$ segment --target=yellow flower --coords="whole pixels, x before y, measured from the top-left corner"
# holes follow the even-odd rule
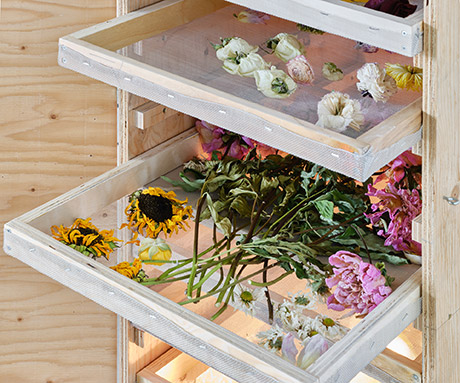
[[[142,264],[141,259],[137,258],[133,261],[132,265],[128,262],[122,262],[118,264],[115,266],[110,267],[110,268],[127,277],[131,279],[134,279],[142,269]]]
[[[188,200],[182,201],[175,198],[176,194],[172,191],[166,192],[159,188],[149,187],[149,188],[137,191],[131,195],[129,204],[125,210],[129,222],[122,224],[121,228],[127,227],[132,230],[135,234],[132,242],[139,244],[137,237],[139,233],[150,238],[157,238],[160,233],[171,236],[173,232],[177,233],[179,229],[185,229],[185,226],[189,227],[187,220],[192,217],[192,206],[183,206]]]
[[[422,90],[423,84],[423,72],[421,68],[416,67],[408,65],[404,66],[399,64],[390,64],[386,63],[386,70],[387,74],[393,78],[399,88],[411,90],[418,91]]]
[[[84,219],[77,218],[71,227],[57,226],[52,226],[51,231],[54,238],[69,246],[87,256],[94,258],[103,256],[107,259],[109,258],[109,254],[119,245],[116,243],[121,241],[113,236],[114,232],[113,230],[100,230],[91,223],[91,218]]]
[[[159,238],[154,239],[148,238],[144,238],[141,242],[139,250],[139,257],[142,261],[163,260],[170,260],[172,254],[171,250],[169,246],[163,239]],[[148,262],[157,265],[163,265],[163,262]]]

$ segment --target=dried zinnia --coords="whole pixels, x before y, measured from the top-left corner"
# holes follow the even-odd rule
[[[346,309],[351,309],[353,313],[358,314],[365,315],[372,311],[379,304],[392,292],[391,288],[386,285],[386,279],[379,270],[371,264],[365,262],[356,254],[346,251],[340,251],[329,257],[329,262],[333,267],[333,276],[326,279],[326,283],[329,288],[336,287],[332,295],[330,295],[327,301],[328,308],[338,311],[342,311]]]
[[[325,62],[322,68],[322,73],[324,78],[328,79],[330,81],[338,81],[342,80],[344,76],[343,71],[334,64],[335,63],[329,62]]]
[[[418,6],[410,4],[408,0],[369,0],[365,5],[365,7],[373,9],[393,15],[405,18],[415,12]]]
[[[421,244],[412,239],[412,220],[420,214],[422,209],[422,203],[418,189],[409,190],[407,189],[399,189],[394,185],[389,183],[384,190],[378,190],[371,185],[368,185],[368,196],[377,197],[379,201],[371,205],[372,213],[366,215],[374,226],[382,226],[381,219],[385,220],[384,227],[387,226],[386,231],[383,227],[377,234],[386,238],[385,243],[386,246],[391,246],[398,251],[405,251],[409,253],[421,255]]]
[[[347,96],[349,95],[334,91],[325,95],[318,103],[318,113],[319,119],[317,123],[320,127],[331,129],[340,132],[344,131],[348,126],[359,131],[360,127],[364,122],[364,119],[359,101],[351,99]]]
[[[418,91],[422,90],[423,84],[423,70],[420,68],[408,65],[394,64],[390,64],[386,63],[386,72],[395,80],[398,87],[404,89]]]
[[[160,233],[171,236],[173,232],[177,233],[179,229],[184,229],[189,226],[187,220],[192,217],[192,206],[184,206],[188,200],[182,201],[176,199],[176,194],[172,191],[166,192],[160,188],[150,187],[149,188],[135,191],[129,198],[129,203],[125,210],[128,222],[121,225],[121,228],[127,227],[133,231],[135,235],[132,242],[139,244],[137,238],[139,234],[152,238],[157,238]]]
[[[304,56],[300,55],[288,61],[286,65],[287,71],[289,75],[295,82],[300,83],[308,84],[312,82],[314,78],[314,73],[312,68],[310,64]]]
[[[97,258],[103,256],[107,259],[109,258],[109,254],[112,253],[115,248],[119,247],[117,243],[122,241],[113,236],[115,231],[111,230],[100,230],[91,223],[91,218],[87,218],[86,220],[78,218],[74,222],[70,227],[59,226],[52,226],[51,231],[54,238],[85,255],[93,258]]]
[[[357,78],[359,81],[357,84],[357,89],[361,91],[363,96],[369,95],[374,101],[386,103],[389,99],[397,90],[396,81],[391,77],[376,63],[365,63],[357,72]]]

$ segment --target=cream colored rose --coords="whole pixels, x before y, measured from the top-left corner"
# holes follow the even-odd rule
[[[274,39],[269,40],[267,44],[269,48],[274,49],[274,53],[277,57],[286,62],[296,57],[305,53],[304,45],[294,36],[286,33],[280,33],[273,38]]]
[[[229,58],[235,58],[238,54],[242,54],[242,53],[246,54],[253,53],[257,52],[258,48],[257,46],[253,46],[243,39],[238,37],[234,37],[230,39],[223,39],[223,47],[216,50],[216,55],[219,60],[223,61]]]
[[[243,54],[233,59],[228,59],[224,61],[223,68],[228,72],[232,74],[236,74],[245,77],[254,77],[254,72],[258,70],[263,70],[268,68],[270,66],[265,61],[259,54],[255,53],[250,53],[246,55]]]
[[[286,65],[287,71],[290,77],[295,81],[299,83],[305,83],[307,84],[312,82],[314,78],[314,74],[313,70],[311,66],[303,54],[288,61]]]
[[[332,129],[339,132],[345,131],[348,126],[356,130],[359,130],[361,125],[364,123],[364,119],[359,101],[351,99],[347,96],[349,95],[334,91],[325,95],[318,104],[318,114],[319,118],[317,125],[324,128]]]
[[[342,70],[338,68],[335,64],[331,62],[328,62],[323,65],[322,69],[322,73],[324,77],[330,81],[339,81],[343,79],[344,75]]]
[[[272,66],[271,69],[259,70],[254,73],[254,76],[258,90],[262,92],[266,97],[275,98],[287,98],[296,90],[297,86],[293,79],[288,76],[284,71],[276,69],[276,67]]]

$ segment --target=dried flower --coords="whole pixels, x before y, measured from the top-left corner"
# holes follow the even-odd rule
[[[277,306],[275,313],[275,318],[278,319],[281,324],[286,331],[290,331],[295,332],[299,331],[302,327],[303,318],[307,318],[301,314],[303,309],[298,307],[298,306],[287,300],[285,300]]]
[[[273,38],[267,41],[266,45],[270,49],[274,50],[274,54],[283,61],[287,62],[292,59],[305,53],[304,45],[294,36],[290,34],[284,33],[280,33]]]
[[[240,53],[237,57],[224,60],[223,67],[224,70],[231,74],[235,74],[239,75],[243,77],[254,77],[254,72],[258,70],[263,70],[269,68],[270,64],[266,63],[264,59],[258,54],[253,52],[248,54],[244,53]]]
[[[395,159],[388,164],[386,170],[375,179],[374,184],[375,185],[384,180],[388,183],[395,184],[400,184],[406,188],[412,188],[409,184],[408,175],[410,174],[417,186],[416,188],[420,188],[421,180],[421,175],[419,170],[422,163],[422,158],[419,156],[411,152],[411,150],[407,150],[401,154]]]
[[[361,42],[357,41],[355,47],[354,45],[354,49],[361,51],[365,53],[375,53],[380,49],[377,47],[373,46],[366,43]]]
[[[297,88],[297,86],[292,78],[287,75],[284,71],[276,69],[273,65],[270,70],[260,70],[255,72],[254,76],[258,90],[262,92],[266,97],[275,98],[286,98],[290,96]]]
[[[149,187],[149,188],[135,191],[130,197],[129,203],[125,210],[129,222],[121,225],[121,228],[127,227],[132,230],[135,234],[132,242],[139,243],[137,239],[138,234],[144,235],[150,238],[157,238],[161,232],[171,236],[173,232],[177,233],[179,229],[185,229],[185,226],[189,226],[187,220],[192,217],[192,206],[183,206],[188,200],[182,201],[175,198],[176,194],[172,191],[166,192],[160,188]]]
[[[324,77],[330,81],[338,81],[343,79],[344,75],[342,70],[337,67],[334,63],[330,62],[325,62],[322,68],[322,73]]]
[[[373,9],[393,15],[405,18],[415,12],[418,6],[410,4],[408,0],[369,0],[365,5],[365,7]]]
[[[141,241],[140,246],[138,253],[139,258],[143,261],[162,260],[169,260],[172,255],[171,249],[167,243],[163,239],[159,238],[146,238]],[[163,265],[163,262],[149,262],[155,265]]]
[[[314,309],[316,305],[317,301],[316,296],[317,298],[317,294],[314,295],[307,292],[302,291],[298,291],[296,294],[288,293],[289,301],[296,307],[301,311],[305,309]]]
[[[339,340],[344,336],[346,332],[344,328],[337,322],[330,318],[322,315],[318,315],[313,321],[311,325],[316,331],[318,333],[324,337],[333,340]]]
[[[257,333],[257,337],[262,340],[258,344],[271,351],[276,352],[281,351],[282,344],[284,337],[284,331],[282,328],[275,324],[269,330]]]
[[[236,14],[233,15],[238,19],[238,21],[245,23],[260,24],[266,24],[265,20],[266,21],[270,19],[269,15],[265,13],[249,9],[244,10],[246,11],[241,11],[238,15]]]
[[[334,268],[333,270],[334,276],[326,279],[326,283],[329,288],[337,287],[327,301],[328,308],[339,311],[347,309],[351,309],[353,313],[365,315],[370,312],[388,296],[391,292],[391,288],[386,285],[386,279],[376,267],[368,263],[362,261],[361,257],[353,253],[346,251],[340,251],[329,257],[329,262]]]
[[[51,231],[54,238],[85,255],[95,259],[102,256],[103,256],[108,260],[110,252],[111,254],[115,248],[119,247],[117,243],[121,241],[113,236],[115,231],[111,230],[100,230],[91,223],[91,218],[87,218],[86,220],[78,218],[74,222],[70,227],[59,226],[52,226]]]
[[[283,358],[292,363],[305,370],[309,367],[323,354],[328,350],[328,342],[321,335],[317,334],[306,341],[304,347],[297,356],[298,351],[295,345],[295,337],[293,333],[289,333],[283,339],[281,351]]]
[[[299,23],[296,25],[298,30],[305,32],[312,33],[312,34],[323,35],[325,32],[321,30],[305,25]]]
[[[253,46],[243,39],[238,37],[227,38],[221,39],[221,44],[212,44],[216,51],[216,55],[218,59],[222,61],[226,60],[230,58],[235,58],[239,55],[253,53],[257,52],[258,48],[257,46]]]
[[[377,190],[373,185],[368,185],[368,195],[379,199],[377,203],[372,204],[371,209],[375,213],[365,214],[374,226],[379,225],[384,218],[384,214],[388,212],[389,223],[385,221],[386,230],[380,229],[377,234],[386,238],[385,243],[386,246],[391,246],[398,251],[405,251],[419,255],[421,254],[421,244],[412,239],[412,220],[421,213],[422,207],[422,202],[418,190],[399,189],[394,185],[389,183],[384,190]]]
[[[362,92],[363,96],[370,95],[376,102],[380,101],[386,103],[391,96],[397,91],[396,81],[391,77],[376,63],[365,63],[357,72],[357,78],[359,81],[357,84],[357,88]]]
[[[247,137],[239,135],[208,123],[204,121],[197,121],[195,127],[199,134],[202,147],[203,150],[211,155],[215,151],[223,151],[233,158],[242,159],[247,154],[250,149],[254,147],[254,142]]]
[[[232,299],[234,309],[238,309],[251,316],[255,316],[255,306],[256,302],[263,302],[265,297],[264,293],[265,289],[252,289],[245,287],[241,284],[237,284],[234,289]]]
[[[422,90],[423,84],[423,69],[409,65],[391,64],[386,63],[386,72],[395,80],[398,87],[404,89],[418,91]]]
[[[320,127],[331,129],[341,132],[345,130],[348,126],[359,131],[360,127],[364,122],[364,119],[359,101],[350,99],[348,95],[334,91],[325,95],[318,103],[318,113],[319,119],[317,123]]]
[[[115,266],[109,267],[113,270],[127,277],[136,281],[137,282],[142,282],[148,277],[142,269],[142,263],[140,259],[136,258],[131,265],[129,262],[121,262]]]
[[[289,75],[295,82],[308,84],[312,82],[314,78],[314,74],[313,70],[311,66],[303,54],[288,61],[286,65],[287,71]]]

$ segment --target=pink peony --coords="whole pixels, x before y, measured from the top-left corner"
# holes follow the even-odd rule
[[[390,220],[386,233],[382,228],[377,234],[386,238],[385,243],[386,246],[391,246],[398,251],[404,251],[419,255],[421,254],[421,244],[412,239],[412,220],[421,213],[422,207],[422,202],[418,190],[398,189],[393,184],[389,183],[384,190],[378,190],[369,184],[367,195],[379,198],[377,203],[372,204],[371,209],[375,213],[365,214],[370,220],[373,225],[379,224],[382,217],[387,212]]]
[[[421,166],[422,162],[422,158],[409,150],[404,152],[391,162],[388,165],[388,169],[382,174],[377,177],[374,183],[375,184],[383,180],[386,180],[390,183],[400,183],[405,177],[408,172],[415,167]],[[420,173],[413,173],[416,182],[421,183],[421,177]]]
[[[333,271],[334,275],[326,279],[326,283],[329,288],[336,287],[332,295],[328,297],[327,304],[328,308],[338,311],[342,311],[346,309],[351,309],[355,313],[365,315],[370,312],[388,296],[392,292],[391,288],[385,285],[386,281],[385,278],[377,268],[371,264],[365,262],[357,255],[353,253],[345,251],[340,251],[329,257],[329,263],[334,267]]]

